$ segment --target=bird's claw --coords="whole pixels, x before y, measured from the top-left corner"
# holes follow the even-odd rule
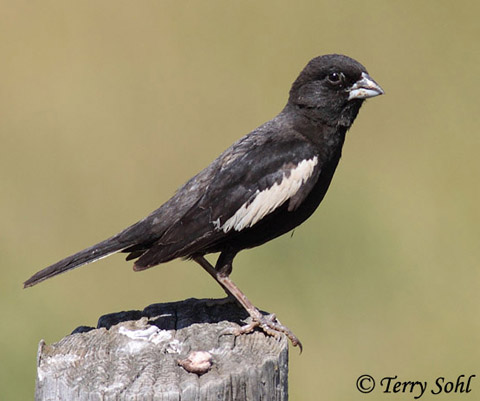
[[[268,335],[275,337],[277,337],[282,333],[286,335],[290,340],[293,346],[299,346],[300,352],[301,353],[303,349],[302,345],[299,339],[285,326],[280,323],[277,319],[275,314],[270,314],[268,315],[252,316],[252,321],[249,323],[236,329],[233,334],[238,335],[250,333],[257,327],[264,331]]]

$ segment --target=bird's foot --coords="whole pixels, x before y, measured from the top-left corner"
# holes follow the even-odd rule
[[[227,261],[221,259],[223,254],[221,254],[218,263],[220,268],[215,268],[202,256],[195,256],[193,259],[213,277],[222,287],[226,292],[228,296],[225,300],[235,299],[238,304],[244,308],[246,312],[250,315],[252,322],[232,331],[228,330],[231,334],[238,335],[249,333],[258,327],[263,330],[266,334],[274,337],[278,337],[282,333],[286,335],[291,341],[293,346],[299,346],[302,353],[302,345],[298,338],[286,327],[279,322],[274,314],[264,315],[254,306],[233,282],[229,277],[231,270],[231,260]],[[232,259],[236,253],[224,257],[230,256]]]
[[[268,335],[275,337],[278,337],[280,333],[285,334],[290,340],[293,346],[299,346],[301,353],[303,348],[301,343],[299,339],[294,335],[292,331],[278,321],[275,314],[264,315],[260,313],[257,315],[251,316],[252,322],[245,325],[235,330],[234,334],[239,335],[249,333],[253,331],[257,327],[264,331]]]

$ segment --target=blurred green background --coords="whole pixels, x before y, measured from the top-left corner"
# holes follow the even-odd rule
[[[414,1],[390,2],[296,1],[240,1],[50,1],[0,1],[0,214],[1,226],[0,310],[3,328],[0,333],[0,399],[21,400],[33,398],[37,344],[41,338],[54,343],[81,324],[94,325],[101,314],[193,297],[223,297],[218,285],[194,263],[177,261],[137,274],[118,255],[23,291],[21,283],[38,269],[109,236],[141,218],[167,200],[174,190],[240,137],[275,115],[285,104],[290,84],[311,57],[332,52],[344,53],[361,61],[385,90],[387,95],[366,102],[347,138],[343,158],[326,199],[314,216],[294,233],[238,256],[232,277],[257,306],[276,313],[303,341],[304,353],[291,350],[290,393],[291,400],[383,400],[389,397],[378,389],[362,397],[355,388],[356,377],[367,372],[379,381],[383,376],[398,375],[400,380],[433,381],[437,376],[480,375],[480,291],[479,124],[480,6],[476,2]],[[471,393],[461,399],[479,399],[480,377],[476,378]],[[438,395],[435,400],[452,398]]]

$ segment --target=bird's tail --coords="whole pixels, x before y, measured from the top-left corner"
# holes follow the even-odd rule
[[[47,279],[67,271],[95,261],[103,258],[127,248],[132,245],[132,236],[127,234],[125,231],[99,243],[63,259],[58,262],[43,269],[24,282],[24,288],[30,287],[39,283]]]

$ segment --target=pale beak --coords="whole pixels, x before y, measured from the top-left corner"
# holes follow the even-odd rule
[[[365,99],[376,96],[384,94],[383,90],[368,74],[364,72],[359,80],[352,85],[349,90],[349,95],[348,100],[357,99]]]

